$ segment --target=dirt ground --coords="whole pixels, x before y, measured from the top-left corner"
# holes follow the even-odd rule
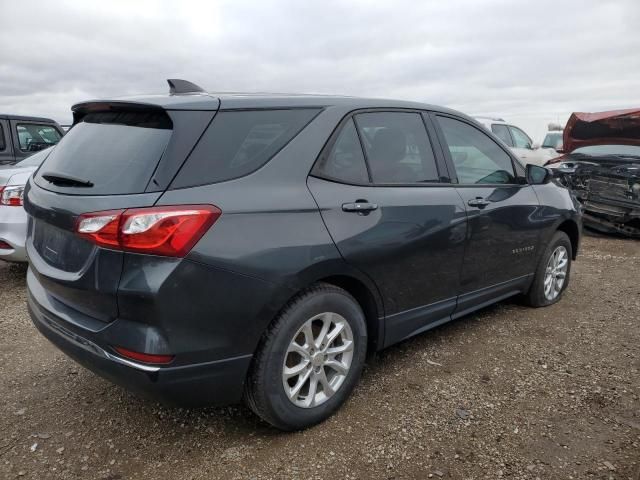
[[[640,479],[640,242],[586,236],[579,260],[575,263],[570,288],[560,303],[545,309],[527,309],[510,300],[387,349],[370,362],[352,398],[331,420],[302,433],[284,434],[264,425],[244,407],[196,410],[171,409],[141,400],[74,364],[39,335],[30,322],[25,306],[25,268],[0,264],[0,478],[203,479],[231,478],[246,479],[288,478],[389,479],[453,478],[458,479]]]

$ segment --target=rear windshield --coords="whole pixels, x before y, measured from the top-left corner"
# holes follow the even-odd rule
[[[168,143],[172,133],[172,122],[165,112],[139,112],[122,111],[118,112],[99,112],[87,114],[80,123],[73,126],[47,158],[37,175],[36,181],[41,187],[76,194],[98,195],[103,194],[131,194],[144,192],[149,181]],[[63,178],[72,178],[85,183],[76,185],[63,182]],[[55,179],[60,179],[59,184]]]
[[[246,175],[258,169],[266,163],[301,131],[315,116],[320,111],[316,109],[270,109],[266,110],[222,111],[216,115],[212,123],[178,174],[171,186],[173,189],[221,182]]]

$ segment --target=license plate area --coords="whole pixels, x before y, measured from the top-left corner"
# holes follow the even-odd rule
[[[84,266],[93,249],[92,245],[84,240],[77,237],[71,232],[64,230],[42,221],[35,219],[33,226],[33,244],[35,249],[44,261],[52,267],[67,272],[77,272]]]

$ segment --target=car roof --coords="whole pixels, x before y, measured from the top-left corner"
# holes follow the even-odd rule
[[[351,109],[374,108],[401,108],[427,110],[448,113],[461,114],[445,107],[411,101],[316,94],[264,93],[209,92],[203,93],[148,95],[86,101],[73,106],[72,110],[79,111],[91,108],[91,104],[125,104],[130,103],[141,104],[158,107],[168,110],[204,110],[258,108],[277,108],[328,107],[332,106],[345,107]]]
[[[473,116],[473,118],[482,123],[508,124],[503,118],[497,117],[486,116],[482,116],[476,115],[478,116]]]
[[[19,115],[5,114],[0,113],[0,119],[9,120],[33,121],[39,122],[52,123],[57,123],[52,119],[42,117],[24,116]]]

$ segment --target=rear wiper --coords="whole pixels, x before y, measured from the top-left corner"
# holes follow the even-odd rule
[[[88,187],[93,187],[94,184],[90,181],[66,174],[45,172],[41,174],[41,177],[57,186],[65,186]]]

